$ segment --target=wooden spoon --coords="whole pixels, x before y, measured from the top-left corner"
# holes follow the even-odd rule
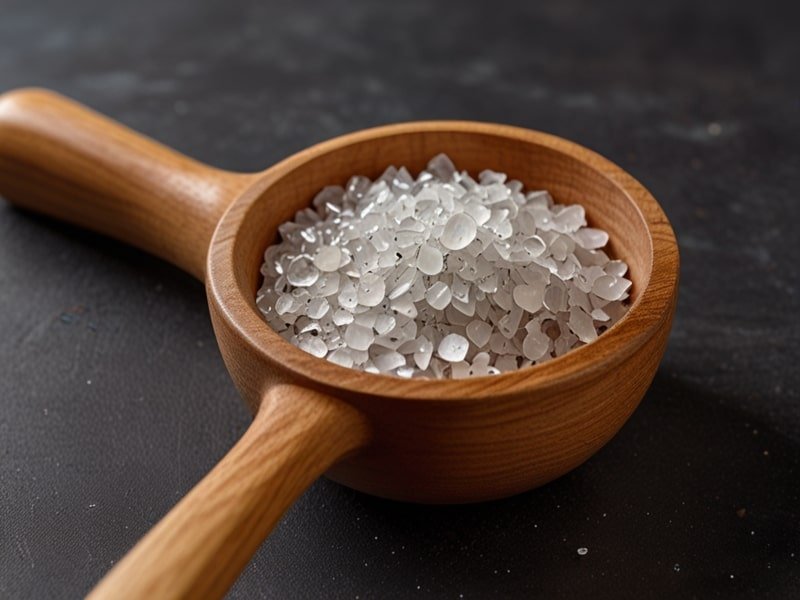
[[[321,474],[359,490],[387,498],[422,503],[465,503],[509,496],[543,484],[580,465],[612,437],[631,414],[649,386],[664,351],[676,303],[679,263],[677,244],[669,222],[654,198],[631,176],[594,152],[551,135],[508,126],[467,122],[417,122],[364,130],[313,146],[256,175],[232,173],[205,166],[49,91],[19,90],[0,96],[0,192],[14,204],[112,236],[166,259],[205,282],[213,326],[229,373],[255,416],[250,428],[217,466],[147,534],[89,595],[95,599],[221,597],[287,508]],[[598,340],[544,364],[501,375],[462,380],[404,380],[347,369],[311,356],[286,342],[264,322],[255,304],[264,248],[275,240],[278,226],[307,204],[325,184],[343,184],[353,173],[377,177],[389,163],[418,171],[438,152],[446,152],[459,167],[474,173],[487,167],[503,171],[534,189],[548,189],[560,203],[583,203],[591,223],[610,232],[610,253],[629,262],[634,302],[628,314]]]

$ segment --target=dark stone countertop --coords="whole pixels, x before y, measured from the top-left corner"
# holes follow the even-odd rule
[[[321,479],[297,502],[230,592],[231,598],[499,598],[539,596],[549,598],[800,598],[800,267],[800,77],[796,3],[593,2],[513,3],[354,2],[152,1],[125,3],[4,0],[0,5],[0,90],[35,84],[57,89],[203,161],[241,171],[261,168],[314,142],[372,125],[412,119],[459,118],[504,122],[554,132],[597,150],[637,176],[658,198],[675,227],[682,253],[682,292],[670,346],[650,392],[623,431],[587,464],[548,486],[507,500],[479,505],[431,508],[380,501]],[[216,349],[201,285],[168,265],[117,244],[0,204],[0,597],[63,598],[80,596],[215,463],[249,422]]]

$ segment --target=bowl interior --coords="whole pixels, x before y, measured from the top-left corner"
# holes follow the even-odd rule
[[[326,185],[346,183],[350,176],[359,174],[377,178],[388,165],[405,166],[415,175],[439,152],[448,153],[458,169],[465,169],[474,175],[487,168],[507,173],[510,178],[521,180],[528,190],[547,189],[558,203],[569,204],[579,202],[585,207],[589,225],[605,229],[610,235],[609,254],[628,263],[632,282],[632,308],[624,318],[596,341],[557,359],[521,371],[557,370],[557,365],[573,356],[589,360],[592,347],[628,328],[628,334],[622,339],[631,342],[643,332],[631,330],[652,325],[630,317],[649,285],[654,262],[651,228],[655,220],[667,221],[656,202],[636,181],[610,162],[582,147],[554,136],[511,127],[451,122],[413,123],[368,130],[326,142],[291,157],[268,170],[259,185],[237,201],[223,220],[214,241],[222,236],[232,241],[230,252],[235,283],[246,305],[229,312],[249,311],[249,315],[238,321],[254,344],[273,354],[280,350],[282,364],[290,366],[310,357],[275,334],[261,318],[255,303],[255,294],[261,282],[260,268],[265,248],[277,239],[277,227],[311,202],[316,193]],[[377,376],[342,368],[319,359],[313,359],[317,369],[313,379],[336,381],[337,385],[359,387],[356,378],[386,380],[386,376]],[[428,382],[423,385],[439,385],[438,393],[444,393],[448,381]],[[402,381],[408,392],[420,384]],[[506,379],[512,375],[501,375],[491,379]]]

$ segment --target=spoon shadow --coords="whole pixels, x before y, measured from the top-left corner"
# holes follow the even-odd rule
[[[318,481],[286,515],[229,594],[233,598],[371,598],[442,597],[451,598],[580,597],[606,598],[649,597],[797,597],[800,593],[800,444],[726,405],[723,397],[660,372],[642,404],[620,433],[587,464],[544,487],[500,501],[464,506],[426,506],[398,503],[368,496],[325,480]],[[142,277],[149,284],[163,280],[172,305],[196,316],[196,334],[213,346],[201,284],[179,270],[127,246],[44,217],[5,207],[27,225],[15,235],[34,238],[43,232],[65,245],[66,269],[109,263],[103,277]],[[188,465],[175,490],[119,544],[130,544],[214,462]],[[32,262],[48,265],[50,244],[24,244],[29,251],[43,254]],[[231,425],[245,426],[244,410],[232,403],[223,410],[231,415]],[[213,451],[221,455],[227,441],[217,441]],[[46,272],[56,278],[65,264]],[[97,563],[95,579],[108,567]],[[198,432],[198,446],[210,443]],[[108,553],[118,556],[123,551],[115,546]],[[120,489],[137,489],[120,480]]]
[[[542,488],[500,501],[471,505],[434,507],[399,503],[363,495],[325,480],[318,482],[286,516],[283,524],[271,536],[231,595],[243,597],[245,588],[258,589],[267,597],[407,597],[494,598],[527,597],[731,597],[751,595],[791,597],[800,592],[800,513],[798,509],[800,445],[720,403],[715,395],[659,373],[641,407],[614,440],[581,468]],[[331,582],[322,590],[319,581]]]

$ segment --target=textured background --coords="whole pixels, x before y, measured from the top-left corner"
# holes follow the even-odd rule
[[[582,2],[523,3],[335,2],[60,1],[0,0],[0,91],[29,84],[55,88],[201,160],[240,171],[262,168],[312,143],[365,126],[421,118],[461,118],[503,122],[554,132],[596,149],[630,171],[657,196],[678,232],[683,264],[679,308],[669,349],[646,401],[619,435],[584,467],[541,489],[503,501],[473,506],[431,508],[378,501],[321,479],[290,511],[232,590],[231,598],[363,598],[654,597],[787,598],[800,596],[800,267],[800,77],[796,3]],[[63,598],[80,596],[225,453],[249,422],[216,350],[201,284],[163,263],[117,244],[16,210],[0,200],[0,597]]]

